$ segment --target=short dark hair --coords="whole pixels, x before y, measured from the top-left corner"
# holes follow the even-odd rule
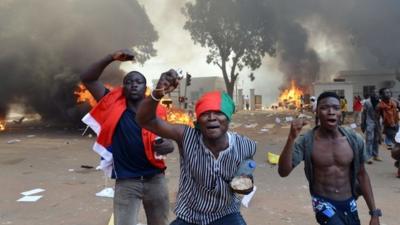
[[[334,92],[325,92],[321,93],[318,97],[317,102],[317,106],[319,105],[320,101],[326,98],[331,97],[336,98],[339,102],[340,100],[340,99],[338,95]]]
[[[380,89],[379,90],[379,94],[382,95],[383,95],[383,94],[386,89],[391,90],[389,88],[385,87]]]
[[[141,73],[137,71],[131,71],[125,75],[123,79],[124,82],[126,78],[128,75],[135,75],[133,74],[138,75],[142,76],[146,84],[147,84],[147,81],[144,75]]]

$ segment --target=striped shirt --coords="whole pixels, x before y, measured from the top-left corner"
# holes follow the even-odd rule
[[[240,211],[240,200],[237,194],[233,193],[230,188],[229,183],[234,176],[241,162],[246,159],[252,158],[256,150],[256,142],[251,140],[236,133],[228,132],[229,142],[229,147],[219,153],[217,160],[212,153],[204,144],[202,140],[202,136],[199,130],[194,128],[186,127],[183,136],[183,143],[180,160],[180,174],[179,187],[175,212],[178,218],[190,223],[205,225],[220,218],[233,213]]]

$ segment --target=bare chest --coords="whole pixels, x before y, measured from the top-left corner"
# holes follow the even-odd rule
[[[333,140],[317,139],[317,137],[314,141],[314,146],[312,154],[312,158],[314,166],[321,167],[329,167],[333,166],[342,167],[349,167],[353,159],[353,152],[350,145],[345,137],[341,137]]]

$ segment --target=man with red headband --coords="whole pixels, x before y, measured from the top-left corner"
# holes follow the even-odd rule
[[[252,158],[256,150],[256,142],[236,133],[228,132],[229,124],[235,107],[233,101],[226,93],[215,91],[206,93],[196,102],[195,111],[197,119],[196,129],[183,125],[176,125],[170,124],[156,117],[156,108],[161,98],[175,89],[178,84],[178,75],[173,69],[162,74],[156,88],[151,95],[142,101],[137,114],[137,120],[141,126],[160,136],[174,140],[178,143],[180,154],[180,180],[175,211],[177,218],[170,225],[192,225],[196,224],[207,225],[220,225],[224,224],[237,225],[242,225],[246,224],[240,213],[240,200],[237,194],[233,192],[229,184],[237,171],[240,164],[247,159]]]

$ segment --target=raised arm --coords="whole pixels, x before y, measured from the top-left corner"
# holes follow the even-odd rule
[[[182,142],[182,138],[185,127],[184,125],[177,125],[171,124],[157,117],[156,114],[157,105],[163,96],[173,91],[177,87],[179,83],[178,78],[178,74],[173,70],[169,70],[161,75],[157,85],[156,89],[152,91],[150,96],[147,97],[143,100],[138,108],[136,119],[140,126],[162,137],[167,138],[174,140],[181,146]]]
[[[279,158],[278,168],[278,172],[281,177],[285,177],[289,175],[293,169],[294,167],[292,161],[293,156],[293,152],[292,150],[294,146],[295,141],[301,130],[303,126],[307,124],[304,120],[300,119],[296,120],[294,120],[291,124],[290,132],[288,136],[287,141],[283,149]]]
[[[113,53],[107,55],[98,61],[89,66],[90,67],[79,76],[82,82],[96,100],[99,101],[104,95],[106,90],[103,84],[99,80],[99,78],[106,67],[111,63],[116,60],[121,61],[126,61],[134,59],[133,53],[127,49],[123,49],[125,50],[120,50]]]

